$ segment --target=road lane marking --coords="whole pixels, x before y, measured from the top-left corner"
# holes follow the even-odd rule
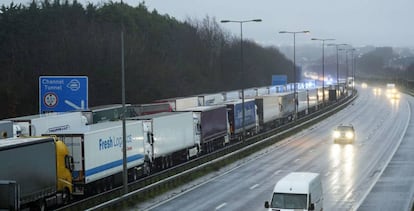
[[[216,207],[215,210],[218,210],[222,208],[228,204],[226,203],[222,203],[222,204]]]
[[[277,175],[283,171],[281,170],[279,170],[277,171],[272,175]]]
[[[250,190],[252,190],[259,186],[259,184],[256,184],[252,186],[251,185]]]
[[[295,163],[299,161],[301,159],[297,159],[293,162]]]

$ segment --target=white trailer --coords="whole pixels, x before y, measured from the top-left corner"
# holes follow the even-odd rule
[[[249,98],[257,96],[257,92],[255,88],[246,88],[248,89],[244,89],[244,96],[245,98]],[[242,98],[241,94],[240,97],[241,98]]]
[[[280,93],[276,94],[278,97],[278,102],[280,110],[279,117],[277,118],[286,118],[290,116],[294,113],[295,109],[295,105],[294,94],[293,92],[286,92],[284,93]]]
[[[224,98],[222,94],[220,93],[217,93],[213,94],[208,94],[198,95],[198,101],[199,101],[198,105],[201,106],[206,106],[218,104],[222,104],[224,102]]]
[[[278,99],[277,95],[273,94],[274,95],[269,95],[259,96],[255,97],[255,98],[259,120],[259,126],[263,126],[272,121],[278,118],[279,114],[280,106],[278,103]]]
[[[156,102],[158,103],[167,102],[169,103],[173,111],[177,111],[188,108],[199,106],[199,103],[197,95],[192,97],[173,98],[167,99],[157,100]]]
[[[171,166],[180,161],[187,160],[191,157],[198,155],[200,146],[200,135],[197,131],[197,125],[192,112],[166,112],[136,117],[134,119],[142,121],[144,130],[147,135],[149,144],[145,150],[151,152],[152,156],[149,158],[152,166],[158,169],[163,169]]]
[[[269,93],[269,91],[268,87],[257,87],[259,88],[255,88],[256,92],[256,96],[268,95]]]
[[[6,121],[2,120],[1,122],[0,120],[0,139],[13,137],[13,122],[11,121]]]
[[[255,97],[255,101],[257,106],[257,113],[258,113],[260,129],[265,129],[274,127],[284,122],[289,120],[289,117],[293,114],[294,110],[294,96],[292,92],[287,92],[285,93],[279,93],[268,95],[259,96]]]
[[[35,115],[19,117],[6,119],[12,121],[15,125],[19,127],[21,131],[21,135],[26,136],[39,136],[45,133],[53,133],[61,131],[78,130],[83,130],[86,126],[87,122],[86,117],[82,116],[82,112],[69,112],[65,113],[51,113]]]
[[[90,194],[100,192],[122,184],[123,160],[123,136],[122,121],[110,121],[89,125],[87,130],[77,131],[60,131],[55,133],[43,134],[46,135],[56,135],[67,145],[74,160],[73,180],[74,188],[73,195],[79,195]],[[143,132],[143,126],[141,121],[127,121],[126,124],[127,159],[128,177],[129,180],[134,180],[142,173],[145,156],[144,151],[144,144],[147,142]]]
[[[235,90],[231,91],[228,91],[223,93],[224,99],[224,101],[228,101],[240,99],[240,96],[241,94],[239,90]]]

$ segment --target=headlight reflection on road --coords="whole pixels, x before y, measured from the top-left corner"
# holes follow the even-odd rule
[[[332,196],[334,201],[354,201],[351,197],[355,197],[352,191],[355,187],[354,188],[355,178],[355,152],[354,145],[346,144],[347,145],[332,144],[330,150],[330,171],[332,172],[331,176],[333,177],[330,181],[333,183],[329,185],[333,188],[335,194]]]
[[[399,107],[399,104],[400,100],[398,99],[390,99],[390,100],[393,110]]]

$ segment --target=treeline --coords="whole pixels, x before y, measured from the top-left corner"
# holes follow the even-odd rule
[[[240,72],[240,38],[232,35],[222,29],[214,18],[208,17],[202,20],[179,21],[167,15],[160,15],[155,10],[150,12],[143,2],[137,8],[121,3],[110,2],[98,7],[92,4],[84,6],[77,2],[45,0],[41,2],[34,1],[27,5],[2,5],[0,17],[0,67],[2,74],[0,78],[0,119],[38,113],[38,77],[44,75],[85,75],[89,77],[89,106],[117,103],[121,103],[121,31],[124,35],[124,42],[126,85],[126,102],[131,103],[147,103],[157,99],[236,89],[246,87],[270,85],[272,74],[287,74],[290,79],[292,62],[288,60],[275,48],[266,48],[246,39],[243,45],[244,53],[244,68],[245,76],[242,82]]]
[[[390,47],[377,47],[371,51],[362,55],[356,59],[357,72],[356,74],[357,78],[368,80],[373,80],[380,81],[384,83],[389,83],[394,82],[402,85],[404,84],[412,84],[411,80],[414,81],[414,57],[411,53],[406,56],[402,56],[398,54]],[[410,88],[414,88],[412,85],[410,85]]]

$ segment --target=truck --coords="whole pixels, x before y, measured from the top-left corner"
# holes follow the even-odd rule
[[[74,130],[80,130],[84,128],[87,123],[87,118],[80,112],[69,112],[65,113],[50,113],[34,115],[18,117],[15,118],[5,119],[13,122],[13,124],[19,127],[21,131],[20,134],[23,136],[40,136],[45,133],[51,133],[59,131]]]
[[[300,90],[296,93],[298,93],[298,115],[305,115],[309,113],[310,112],[314,112],[317,108],[316,109],[317,101],[317,89],[315,88],[309,88],[305,90]]]
[[[289,117],[291,117],[294,111],[294,96],[292,92],[287,92],[285,93],[278,93],[260,96],[255,97],[255,102],[257,106],[257,112],[259,119],[260,130],[272,128],[281,124],[289,120]]]
[[[69,153],[67,146],[61,141],[51,137],[20,137],[14,138],[14,137],[0,141],[0,159],[2,163],[0,166],[0,180],[9,185],[15,184],[15,191],[6,193],[2,190],[1,194],[11,194],[7,196],[0,195],[0,206],[13,204],[16,209],[33,208],[42,210],[55,205],[64,204],[70,201],[72,190],[72,180],[71,171],[73,168],[73,160]],[[0,209],[8,209],[11,207],[0,207]]]
[[[198,155],[200,147],[200,135],[197,130],[197,122],[194,120],[192,112],[164,112],[155,114],[135,117],[131,119],[142,121],[144,132],[148,142],[147,147],[145,150],[150,155],[147,160],[152,169],[159,170],[167,168],[173,165],[189,159]]]
[[[123,181],[122,177],[123,167],[123,134],[122,121],[110,121],[89,125],[82,130],[74,131],[58,131],[44,135],[57,137],[67,145],[69,149],[69,154],[73,157],[74,167],[72,172],[73,182],[73,195],[77,197],[100,193],[106,190],[122,185]],[[127,166],[128,170],[128,180],[131,181],[136,179],[143,175],[144,171],[144,157],[145,159],[144,144],[147,142],[143,132],[143,124],[139,121],[126,121],[125,125],[126,133]]]
[[[248,88],[243,90],[244,92],[244,97],[247,98],[251,98],[257,96],[257,92],[256,88]],[[242,98],[242,95],[240,95],[240,98]]]
[[[90,107],[87,111],[83,111],[84,115],[89,117],[88,118],[88,122],[89,124],[93,124],[101,122],[119,120],[123,117],[121,115],[123,112],[123,105],[121,104],[107,104],[109,105],[105,105]],[[126,110],[126,116],[129,117],[130,115],[130,110],[128,109],[131,104],[125,104]],[[87,113],[89,112],[91,116],[85,115],[85,113]]]
[[[140,116],[158,113],[167,112],[172,112],[172,108],[169,103],[165,102],[167,103],[159,103],[139,104],[134,104],[129,107],[129,110],[130,108],[132,114],[130,117]]]
[[[172,110],[175,111],[179,111],[183,109],[199,106],[199,101],[197,96],[193,96],[189,97],[183,97],[164,99],[160,100],[156,100],[155,103],[164,103],[166,102],[170,104]]]
[[[180,110],[183,111],[192,112],[194,120],[197,122],[198,133],[200,134],[201,153],[208,153],[222,147],[229,142],[228,131],[228,125],[226,105],[215,105],[213,106],[201,106],[190,108]]]
[[[224,102],[224,98],[223,94],[219,93],[214,93],[216,94],[206,94],[198,95],[198,105],[201,106],[207,106],[211,105],[220,104]]]
[[[255,97],[255,103],[257,106],[257,113],[259,121],[260,130],[266,129],[269,127],[273,127],[276,123],[275,121],[277,120],[281,104],[280,106],[278,103],[278,99],[276,94],[271,94],[273,95],[266,95]]]
[[[241,94],[239,90],[235,90],[231,91],[227,91],[222,93],[223,97],[224,97],[224,101],[228,101],[240,99]]]
[[[13,122],[11,121],[2,120],[1,122],[0,120],[0,139],[9,138],[13,137]]]
[[[323,209],[323,191],[320,174],[311,172],[292,172],[285,176],[276,183],[273,190],[271,201],[266,201],[265,206],[269,211],[274,210],[285,210],[287,211],[302,210],[311,211],[309,210],[322,211]]]
[[[269,88],[267,87],[257,87],[259,88],[255,88],[256,94],[256,96],[267,95],[269,94]]]
[[[230,133],[230,140],[238,140],[242,138],[243,126],[243,107],[243,100],[236,100],[234,101],[229,101],[224,103],[227,107],[229,127]],[[259,128],[259,121],[257,117],[257,108],[255,104],[255,99],[247,99],[244,101],[245,113],[245,121],[244,128],[247,135],[253,135],[257,133]]]
[[[276,96],[278,96],[278,103],[280,110],[278,118],[283,119],[281,120],[286,120],[286,119],[290,120],[295,110],[295,102],[294,93],[292,92],[286,92],[282,93],[277,93]]]

